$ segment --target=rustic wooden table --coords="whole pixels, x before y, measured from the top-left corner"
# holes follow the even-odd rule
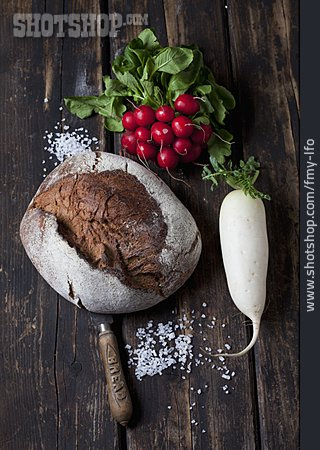
[[[165,1],[120,0],[98,1],[8,0],[1,3],[1,90],[1,227],[0,392],[0,448],[5,449],[171,449],[282,449],[293,450],[298,448],[299,425],[298,368],[298,111],[298,0],[233,0]],[[72,128],[83,124],[102,141],[102,149],[118,152],[118,138],[105,134],[102,121],[97,117],[82,122],[58,109],[64,96],[97,94],[101,86],[101,76],[110,72],[110,62],[118,50],[143,27],[124,26],[116,38],[13,38],[12,15],[18,12],[61,13],[149,13],[149,25],[155,28],[162,43],[176,44],[197,43],[220,83],[228,87],[236,97],[237,107],[229,123],[234,133],[239,158],[255,154],[264,167],[258,186],[272,195],[272,202],[266,204],[271,255],[268,282],[268,308],[264,315],[259,340],[251,353],[231,363],[235,372],[230,395],[224,393],[220,373],[207,364],[197,366],[183,381],[180,370],[169,370],[162,375],[137,381],[132,368],[126,372],[135,407],[133,424],[125,429],[115,423],[110,416],[106,402],[106,389],[103,370],[96,348],[96,336],[87,314],[57,296],[32,267],[20,243],[18,231],[20,221],[27,204],[42,180],[43,134],[64,116]],[[230,333],[233,349],[244,347],[251,333],[229,297],[219,249],[218,222],[219,206],[228,189],[224,186],[213,192],[200,178],[200,172],[197,168],[186,175],[191,188],[164,177],[196,219],[203,237],[204,247],[199,265],[189,282],[166,302],[151,310],[118,318],[115,324],[122,343],[136,344],[135,330],[152,319],[156,322],[175,320],[185,311],[188,316],[191,310],[202,313],[202,303],[207,302],[206,315],[218,317],[217,329],[210,336],[217,346]],[[193,340],[195,354],[202,344],[202,335],[195,332]],[[209,386],[200,398],[191,388],[205,385]]]

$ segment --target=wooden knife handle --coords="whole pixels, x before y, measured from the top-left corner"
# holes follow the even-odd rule
[[[132,415],[132,403],[129,391],[125,380],[120,358],[118,346],[116,337],[112,331],[113,330],[107,330],[99,334],[99,346],[101,357],[103,361],[106,376],[108,397],[110,409],[114,419],[124,426],[126,426],[130,420]]]

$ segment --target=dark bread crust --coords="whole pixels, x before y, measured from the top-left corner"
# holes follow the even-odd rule
[[[54,215],[58,223],[58,232],[94,267],[109,271],[131,287],[161,292],[162,275],[159,257],[164,246],[167,233],[167,227],[158,204],[148,193],[142,183],[134,176],[121,170],[86,174],[68,175],[37,195],[34,200],[31,208],[37,208]]]

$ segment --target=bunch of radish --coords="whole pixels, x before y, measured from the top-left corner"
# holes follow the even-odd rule
[[[159,167],[169,170],[174,168],[180,163],[190,163],[196,161],[200,156],[212,134],[212,129],[210,125],[203,124],[198,125],[193,122],[192,117],[201,109],[197,98],[189,94],[182,94],[174,101],[174,108],[168,105],[162,105],[156,110],[147,105],[143,105],[135,107],[134,111],[129,111],[124,114],[122,118],[122,123],[126,131],[122,136],[121,141],[122,148],[129,153],[137,156],[140,160],[145,161],[151,160],[156,161]]]

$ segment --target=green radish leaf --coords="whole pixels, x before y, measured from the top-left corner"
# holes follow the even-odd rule
[[[131,90],[137,95],[141,95],[142,93],[142,88],[140,83],[131,73],[127,72],[123,73],[119,72],[115,73],[115,74],[118,80],[124,85]]]
[[[216,90],[226,109],[229,110],[234,109],[236,103],[234,98],[230,91],[229,91],[225,88],[224,87],[217,84],[216,85]]]
[[[113,116],[121,120],[123,115],[126,110],[127,109],[125,104],[123,103],[123,99],[122,99],[119,97],[115,97],[113,98],[112,107],[112,116]]]
[[[141,84],[144,90],[143,96],[144,95],[145,97],[149,97],[152,98],[153,97],[154,89],[154,83],[151,81],[147,81],[141,80]]]
[[[169,82],[171,78],[170,74],[163,72],[162,71],[160,78],[160,84],[162,85],[163,89],[167,90],[168,88]]]
[[[106,96],[118,96],[122,97],[131,96],[131,91],[117,79],[111,79],[110,76],[104,76],[103,79],[105,86],[105,92],[104,92]]]
[[[157,38],[152,29],[148,28],[145,28],[138,36],[138,37],[142,42],[143,43],[143,47],[151,51],[157,50],[157,49],[161,48],[161,47],[157,39]]]
[[[109,131],[116,132],[120,132],[124,130],[121,119],[123,115],[126,110],[126,106],[123,103],[122,99],[119,97],[112,97],[108,105],[110,113],[109,115],[105,115],[105,126]],[[104,114],[99,113],[102,115]]]
[[[210,93],[212,89],[212,86],[210,85],[200,85],[195,88],[193,92],[194,95],[206,95]]]
[[[105,123],[104,121],[105,128],[112,132],[122,132],[124,129],[121,120],[111,117],[105,117]]]
[[[126,59],[131,65],[134,68],[138,67],[141,63],[139,58],[135,52],[130,47],[130,45],[127,45],[124,51],[124,56]]]
[[[142,76],[142,80],[148,80],[151,76],[152,73],[154,69],[154,63],[152,58],[150,57],[149,57],[146,62],[144,66]]]
[[[261,192],[255,188],[254,184],[258,177],[260,172],[260,164],[251,156],[246,162],[241,160],[238,167],[234,167],[231,161],[225,165],[219,162],[213,157],[211,157],[211,163],[213,171],[207,166],[203,167],[202,179],[212,181],[212,187],[216,187],[221,181],[225,181],[234,189],[242,189],[245,194],[254,198],[258,198],[267,200],[271,200],[270,196]]]
[[[208,98],[214,110],[213,113],[215,118],[218,123],[224,125],[224,120],[226,116],[227,112],[227,110],[224,105],[223,101],[219,96],[215,88],[214,87],[210,94],[208,94]]]
[[[209,115],[214,112],[214,108],[208,96],[203,95],[201,100],[200,103],[200,111],[202,114],[206,114]]]
[[[143,66],[145,63],[148,57],[150,52],[146,49],[145,50],[144,45],[141,39],[137,38],[135,38],[129,43],[125,49],[124,55],[129,59],[134,62],[134,66],[137,67],[141,65]]]
[[[85,119],[93,114],[96,101],[97,97],[91,96],[84,96],[82,97],[68,97],[64,98],[64,102],[68,110],[73,114],[74,114],[81,119]]]
[[[229,132],[223,129],[220,129],[212,135],[208,142],[208,152],[210,156],[210,161],[215,160],[222,164],[225,162],[225,158],[231,155],[231,141],[233,137]]]
[[[159,86],[155,86],[154,89],[154,100],[156,101],[157,105],[157,107],[159,107],[164,104],[164,97],[162,92]]]
[[[176,74],[171,77],[168,87],[168,91],[175,93],[171,96],[174,101],[180,94],[185,93],[196,80],[198,76],[200,68],[203,63],[203,58],[202,53],[198,50],[193,50],[193,60],[189,66],[185,69]]]
[[[65,98],[65,103],[67,107],[71,112],[75,114],[82,119],[90,116],[94,112],[99,114],[105,117],[112,117],[117,118],[121,120],[121,116],[126,109],[126,107],[123,103],[121,97],[111,97],[104,94],[98,97],[73,97]]]
[[[204,124],[209,125],[210,123],[210,119],[206,116],[204,115],[200,115],[192,118],[193,123],[197,124],[198,125]]]
[[[123,74],[132,70],[134,70],[135,67],[133,63],[125,58],[124,55],[120,55],[116,57],[112,65],[113,72],[116,74],[118,73],[122,73]]]
[[[102,96],[96,97],[92,96],[88,97],[71,97],[65,98],[65,103],[67,107],[71,112],[75,114],[82,119],[90,116],[94,112],[104,116],[108,116],[113,114],[113,100],[117,97],[109,97],[104,94],[100,95]]]
[[[171,47],[166,47],[159,53],[154,57],[154,63],[155,65],[154,72],[156,71],[165,72],[171,74],[176,74],[183,70],[189,66],[193,59],[193,51],[189,49],[176,47],[170,48]]]

